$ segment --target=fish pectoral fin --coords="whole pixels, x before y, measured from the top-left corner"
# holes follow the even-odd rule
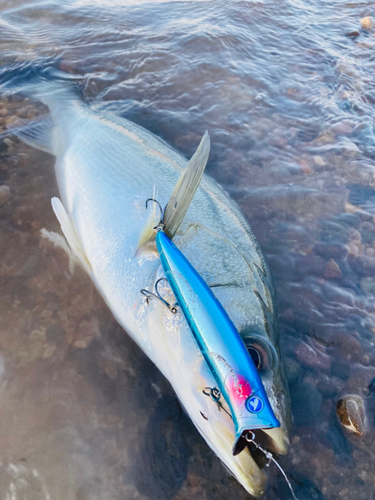
[[[21,140],[32,147],[44,151],[53,155],[55,154],[55,149],[53,142],[53,136],[52,132],[54,128],[54,124],[50,115],[43,115],[32,120],[18,119],[8,127],[10,133],[17,136]]]
[[[92,273],[92,268],[77,233],[74,222],[72,219],[71,215],[66,212],[64,207],[62,203],[59,198],[55,197],[51,199],[52,207],[59,222],[63,233],[65,237],[72,254],[73,254],[85,270],[90,274]]]
[[[166,207],[164,217],[164,230],[169,237],[173,238],[182,222],[193,199],[195,193],[200,183],[207,163],[210,150],[210,140],[208,132],[206,131],[196,151],[181,175],[174,189]]]

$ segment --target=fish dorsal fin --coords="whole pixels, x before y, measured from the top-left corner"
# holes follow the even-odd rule
[[[173,238],[184,218],[193,199],[195,193],[200,183],[207,163],[210,150],[210,140],[208,132],[206,131],[196,151],[181,175],[174,189],[166,207],[164,215],[164,230],[169,237]]]
[[[52,119],[49,115],[44,115],[31,121],[22,119],[16,120],[16,122],[9,127],[9,132],[17,136],[22,141],[31,146],[51,154],[55,154],[55,149],[53,143],[53,135],[52,133],[54,126]]]

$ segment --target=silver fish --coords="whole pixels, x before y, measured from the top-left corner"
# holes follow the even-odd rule
[[[159,300],[145,301],[140,289],[154,290],[154,285],[163,274],[159,256],[152,238],[153,228],[158,220],[158,212],[145,209],[145,200],[155,196],[162,206],[166,205],[181,174],[188,164],[187,160],[151,133],[127,120],[93,110],[66,87],[49,83],[36,96],[50,107],[50,118],[16,131],[17,135],[27,143],[57,156],[55,167],[60,197],[52,199],[52,205],[68,244],[58,235],[44,231],[44,235],[65,247],[72,261],[78,261],[88,273],[119,323],[156,365],[172,385],[180,401],[206,442],[248,492],[255,496],[262,495],[267,480],[247,448],[233,457],[234,425],[227,411],[220,411],[219,405],[207,395],[207,388],[215,388],[215,380],[181,312],[173,314]],[[284,455],[288,449],[288,425],[290,417],[290,405],[280,357],[274,291],[269,271],[253,233],[236,205],[212,179],[204,175],[186,215],[175,227],[173,240],[213,290],[257,361],[267,396],[282,427],[258,432],[257,437],[264,440],[272,451]],[[173,302],[170,289],[166,287],[162,291]]]

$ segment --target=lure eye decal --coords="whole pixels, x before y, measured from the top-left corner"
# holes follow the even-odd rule
[[[260,397],[254,395],[254,396],[248,398],[246,402],[246,407],[250,413],[258,413],[262,410],[263,406],[263,403]]]

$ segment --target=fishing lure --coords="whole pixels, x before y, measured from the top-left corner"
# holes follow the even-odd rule
[[[259,429],[268,429],[281,426],[271,407],[260,377],[254,363],[245,346],[237,330],[222,305],[216,298],[207,284],[182,253],[161,229],[156,233],[156,243],[164,272],[172,290],[204,357],[214,376],[220,391],[223,395],[230,408],[235,428],[235,441],[232,454],[236,454],[236,445],[240,438],[247,435],[248,431]]]

